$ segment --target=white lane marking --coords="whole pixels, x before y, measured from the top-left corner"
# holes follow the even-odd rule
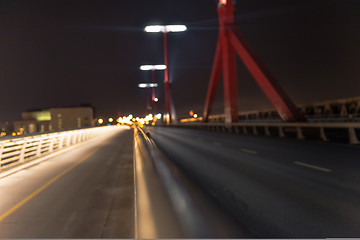
[[[223,144],[219,142],[213,142],[213,144],[218,146],[222,146]]]
[[[325,168],[309,164],[301,162],[295,161],[294,164],[310,168],[325,172],[332,172],[332,170],[330,169]]]
[[[241,149],[241,151],[252,154],[257,154],[257,152],[249,149]]]

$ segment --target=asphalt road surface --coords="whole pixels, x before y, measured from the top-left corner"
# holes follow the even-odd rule
[[[114,129],[113,134],[103,136],[80,145],[79,147],[34,166],[4,178],[0,180],[0,238],[134,238],[134,206],[133,165],[132,161],[133,147],[133,129],[119,127]]]
[[[222,207],[236,218],[239,225],[244,225],[253,236],[259,238],[273,237],[300,238],[347,237],[360,237],[360,146],[341,145],[275,138],[269,137],[249,136],[184,129],[160,127],[146,128],[152,136],[159,148],[195,182],[203,188],[222,205]]]

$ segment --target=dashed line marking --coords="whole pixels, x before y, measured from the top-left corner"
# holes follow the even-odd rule
[[[241,149],[242,152],[244,152],[252,154],[257,154],[257,152],[253,150],[247,149]]]
[[[314,165],[301,162],[295,161],[294,164],[305,167],[311,168],[319,171],[328,172],[332,172],[332,170],[330,169],[321,167]]]

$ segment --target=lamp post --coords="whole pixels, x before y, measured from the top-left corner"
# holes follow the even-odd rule
[[[151,108],[149,100],[149,92],[150,88],[153,88],[153,91],[157,86],[158,88],[158,84],[156,83],[142,83],[138,84],[138,87],[141,88],[145,88],[147,93],[146,95],[147,103],[147,110],[151,110]]]
[[[171,82],[169,79],[169,75],[168,52],[167,33],[172,32],[182,32],[187,30],[187,27],[184,25],[153,25],[145,27],[145,32],[159,33],[159,32],[163,33],[164,43],[164,63],[167,67],[165,70],[164,91],[165,89],[165,113],[163,118],[166,124],[167,123],[168,124],[172,122],[176,123],[177,122],[174,104],[173,104],[171,92]]]
[[[154,84],[156,83],[155,78],[155,71],[158,70],[166,70],[166,65],[142,65],[141,67],[140,65],[140,70],[147,71],[152,71],[152,83]],[[158,98],[156,97],[156,93],[155,88],[152,88],[152,106],[153,114],[156,114],[156,103],[158,102]]]

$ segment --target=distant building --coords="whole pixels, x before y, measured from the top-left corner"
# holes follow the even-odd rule
[[[62,108],[53,108],[45,109],[37,111],[30,111],[22,113],[22,121],[18,121],[14,122],[14,132],[30,133],[39,132],[56,131],[68,129],[74,129],[78,128],[91,127],[95,126],[94,119],[94,112],[92,107],[66,107]]]

